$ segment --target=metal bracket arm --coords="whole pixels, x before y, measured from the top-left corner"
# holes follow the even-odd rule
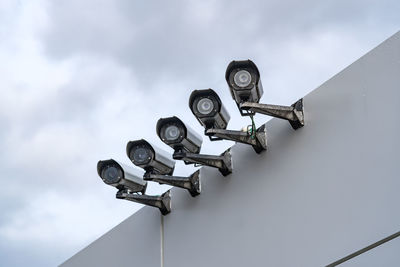
[[[198,164],[218,168],[223,175],[225,176],[232,173],[232,167],[230,150],[229,149],[219,156],[213,155],[198,154],[194,153],[190,153],[183,151],[176,151],[173,155],[173,159],[179,160],[183,160],[186,162],[193,164]]]
[[[291,106],[282,106],[278,105],[264,104],[249,102],[245,102],[240,104],[241,109],[263,114],[282,119],[288,120],[293,128],[296,129],[300,128],[304,126],[304,119],[303,102],[302,98],[295,103]]]
[[[142,178],[147,181],[152,181],[157,182],[161,184],[166,184],[182,188],[187,189],[191,195],[192,196],[194,197],[200,194],[201,190],[201,186],[200,177],[199,178],[200,171],[198,170],[188,177],[169,176],[167,175],[154,174],[148,173],[150,174],[144,174],[146,175]]]
[[[163,215],[165,215],[171,212],[171,195],[170,190],[169,190],[160,196],[138,195],[140,194],[129,193],[125,190],[121,190],[116,193],[116,198],[121,199],[123,199],[131,201],[158,208]]]
[[[206,130],[205,134],[208,136],[215,136],[222,139],[234,141],[241,143],[252,145],[255,151],[259,153],[267,149],[267,134],[265,124],[258,128],[254,139],[249,133],[241,131],[228,130],[222,129],[215,129],[213,128]]]

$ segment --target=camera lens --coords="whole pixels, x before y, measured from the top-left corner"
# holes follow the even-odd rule
[[[251,75],[248,71],[244,70],[239,70],[234,76],[234,81],[237,86],[243,88],[248,86],[251,82]]]
[[[214,106],[213,101],[208,98],[205,97],[205,98],[200,99],[197,104],[197,108],[198,112],[204,115],[206,115],[212,112],[214,108]]]
[[[111,184],[116,183],[121,179],[123,175],[121,170],[118,168],[114,166],[109,166],[105,168],[104,168],[102,172],[102,177],[105,181],[106,183]]]
[[[181,133],[178,127],[174,125],[170,125],[165,128],[165,133],[164,135],[166,140],[171,141],[173,141],[179,138]]]
[[[137,148],[132,150],[130,159],[134,158],[133,159],[134,163],[137,164],[144,164],[148,163],[151,159],[151,153],[148,148],[139,147]]]

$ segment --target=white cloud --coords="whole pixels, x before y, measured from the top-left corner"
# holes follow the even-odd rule
[[[14,213],[6,224],[0,227],[0,236],[12,242],[24,242],[31,245],[39,244],[44,245],[53,246],[62,241],[63,245],[68,246],[80,246],[82,241],[86,243],[90,242],[95,236],[99,237],[104,232],[117,224],[125,218],[124,211],[134,212],[137,208],[127,205],[114,205],[113,198],[100,198],[93,194],[72,197],[68,195],[63,195],[52,191],[44,192],[39,196],[35,198],[23,208]],[[80,237],[78,243],[76,236],[78,231]]]

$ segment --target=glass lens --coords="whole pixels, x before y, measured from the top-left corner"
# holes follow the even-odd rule
[[[166,140],[171,141],[178,139],[180,135],[180,131],[178,127],[174,125],[171,125],[165,128],[165,136]]]
[[[214,108],[214,105],[212,101],[208,98],[203,98],[197,102],[197,108],[198,112],[204,115],[206,115],[212,112]]]
[[[234,76],[234,81],[237,86],[243,88],[248,86],[251,82],[251,75],[248,71],[244,70],[239,70]]]
[[[139,164],[143,164],[147,163],[150,159],[151,157],[148,149],[146,148],[140,147],[136,149],[135,149],[133,153],[133,159],[135,163]]]
[[[110,167],[107,167],[103,170],[102,177],[106,182],[107,183],[111,184],[113,183],[117,183],[122,177],[122,173],[117,167],[113,166],[108,166]]]

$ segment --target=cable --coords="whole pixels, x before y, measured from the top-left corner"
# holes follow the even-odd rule
[[[325,266],[328,267],[333,267],[338,265],[368,251],[385,243],[391,240],[400,236],[400,231],[391,235],[372,244],[349,255],[328,265]]]
[[[252,123],[251,125],[248,125],[247,130],[248,133],[252,139],[255,139],[256,137],[256,126],[254,120],[253,115],[250,115],[250,116]]]

